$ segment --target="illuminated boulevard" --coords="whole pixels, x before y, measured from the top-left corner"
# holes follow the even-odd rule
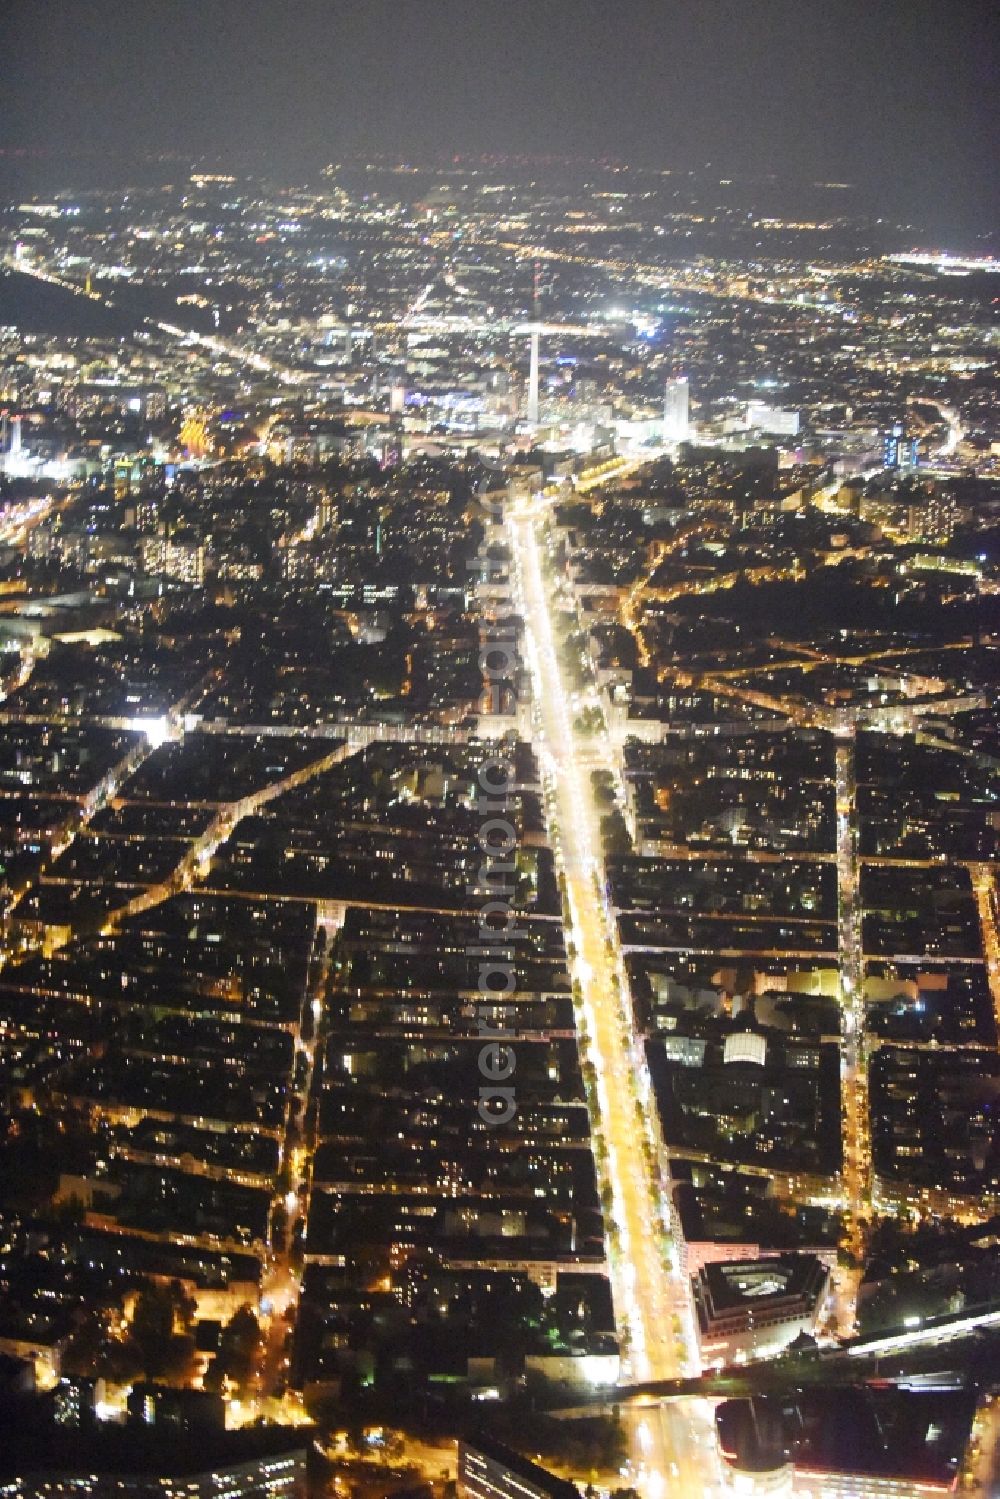
[[[570,968],[579,987],[579,1013],[596,1079],[595,1135],[606,1147],[605,1171],[614,1202],[608,1227],[610,1270],[626,1383],[666,1380],[692,1371],[690,1314],[683,1279],[669,1268],[670,1246],[663,1228],[661,1202],[645,1153],[647,1131],[640,1123],[635,1051],[618,999],[621,976],[613,932],[600,894],[601,847],[588,767],[594,756],[575,742],[568,696],[558,663],[534,520],[523,508],[511,513],[510,531],[536,704],[535,742],[557,826],[554,844],[571,914],[569,938],[576,952]],[[629,1436],[632,1481],[644,1496],[713,1494],[721,1484],[709,1403],[694,1401],[623,1410]]]
[[[860,869],[856,801],[855,743],[853,733],[836,741],[836,792],[840,962],[843,1005],[844,1037],[841,1072],[843,1107],[843,1162],[842,1175],[849,1230],[849,1246],[855,1262],[850,1271],[838,1270],[835,1279],[835,1306],[841,1335],[848,1336],[853,1331],[856,1303],[872,1201],[871,1148],[868,1125],[867,1059],[865,1052],[864,973],[859,889]]]

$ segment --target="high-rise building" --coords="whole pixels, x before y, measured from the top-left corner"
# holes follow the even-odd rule
[[[0,419],[0,471],[12,477],[22,477],[24,458],[22,430],[22,419],[18,414],[9,419],[5,411]]]
[[[917,439],[908,437],[902,423],[897,422],[883,437],[883,463],[885,468],[891,469],[916,467],[919,460],[919,445]]]
[[[665,387],[663,438],[667,443],[680,443],[688,441],[690,436],[690,396],[689,381],[686,375],[669,379]]]
[[[892,469],[899,467],[900,455],[900,448],[902,436],[902,427],[898,422],[892,429],[885,434],[883,442],[883,463],[885,468]]]
[[[953,539],[958,519],[956,500],[952,493],[932,484],[921,490],[908,507],[908,534],[911,539],[938,544],[948,544]]]

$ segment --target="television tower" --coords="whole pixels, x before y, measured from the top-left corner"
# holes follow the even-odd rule
[[[539,375],[540,353],[540,325],[538,321],[539,286],[539,266],[537,260],[534,265],[533,282],[532,321],[526,329],[530,336],[530,353],[526,416],[529,426],[537,428],[539,421]]]

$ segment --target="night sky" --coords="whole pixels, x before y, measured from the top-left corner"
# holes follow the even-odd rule
[[[8,0],[3,9],[4,87],[0,105],[0,146],[42,152],[176,151],[236,157],[292,175],[357,149],[416,158],[455,152],[609,156],[640,164],[822,179],[857,182],[882,210],[974,249],[973,235],[996,230],[1000,217],[996,162],[1000,159],[1000,4],[993,0],[497,0]]]

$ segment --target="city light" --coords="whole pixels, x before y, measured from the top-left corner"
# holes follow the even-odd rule
[[[14,129],[0,157],[0,931],[0,1486],[147,1499],[270,1499],[411,1493],[472,1499],[991,1492],[1000,1479],[1000,1403],[988,1397],[1000,1339],[1000,885],[997,874],[1000,444],[995,213],[988,189],[987,21],[886,0],[858,35],[827,5],[822,30],[729,6],[688,26],[664,7],[535,6],[523,37],[502,5],[377,21],[367,8],[250,6],[227,31],[154,0],[127,21],[26,15],[7,37]],[[765,56],[779,89],[755,114]]]

